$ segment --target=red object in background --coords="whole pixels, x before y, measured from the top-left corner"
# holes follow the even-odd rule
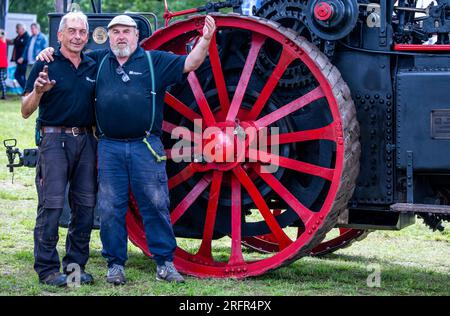
[[[6,41],[4,41],[0,39],[0,68],[7,68],[8,66],[7,49],[7,45]]]
[[[429,45],[408,44],[395,44],[394,46],[394,50],[397,51],[412,51],[429,52],[433,53],[434,52],[446,52],[450,51],[450,45],[446,44],[446,45],[441,44]]]

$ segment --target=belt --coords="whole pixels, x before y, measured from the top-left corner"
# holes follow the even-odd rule
[[[123,142],[131,142],[142,141],[147,137],[145,135],[141,137],[133,138],[113,138],[102,135],[98,138],[112,141]]]
[[[53,127],[47,126],[45,127],[41,127],[41,131],[43,134],[48,133],[66,133],[74,135],[72,136],[77,136],[80,134],[84,134],[88,133],[92,134],[93,132],[91,127]]]

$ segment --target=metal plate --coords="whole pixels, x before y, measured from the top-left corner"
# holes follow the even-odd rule
[[[397,105],[396,109],[397,127],[396,145],[397,161],[397,167],[401,169],[407,169],[408,150],[414,154],[414,172],[450,172],[450,162],[449,158],[450,152],[450,114],[448,98],[448,88],[450,84],[450,68],[441,68],[421,67],[417,68],[400,70],[397,75],[397,89],[396,93]]]
[[[450,109],[445,109],[441,110],[431,110],[431,137],[434,139],[450,140]]]

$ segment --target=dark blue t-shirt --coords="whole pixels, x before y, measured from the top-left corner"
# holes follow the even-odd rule
[[[40,101],[38,119],[42,126],[90,127],[95,125],[94,109],[95,89],[95,82],[97,71],[97,63],[91,57],[81,54],[82,60],[77,69],[70,60],[64,57],[58,48],[54,55],[54,61],[49,64],[39,61],[34,64],[27,81],[24,93],[28,93],[33,91],[35,81],[39,74],[43,69],[44,65],[48,65],[49,80],[56,80],[55,86],[49,91],[44,93]]]
[[[88,54],[96,60],[99,65],[102,63],[97,79],[96,96],[96,105],[97,123],[101,132],[107,137],[118,139],[122,139],[143,137],[150,128],[152,116],[152,98],[150,68],[147,56],[140,46],[121,67],[126,74],[125,78],[118,69],[120,65],[111,51],[95,51]],[[185,78],[183,72],[185,60],[187,56],[174,54],[162,51],[154,50],[150,52],[153,64],[155,79],[156,98],[154,123],[151,133],[160,136],[162,132],[162,127],[165,91],[170,86],[176,83],[181,83]],[[125,81],[127,76],[129,80]]]

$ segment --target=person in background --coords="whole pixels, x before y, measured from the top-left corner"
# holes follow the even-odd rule
[[[5,37],[5,31],[2,29],[0,29],[0,81],[2,94],[1,95],[1,99],[6,99],[6,83],[5,81],[7,74],[8,61],[7,56],[7,45]]]
[[[31,23],[31,37],[27,43],[24,50],[22,57],[23,62],[27,63],[27,78],[35,62],[37,54],[48,46],[48,41],[45,35],[41,33],[40,29],[40,25],[37,23]]]
[[[24,25],[19,22],[16,26],[16,30],[17,34],[18,34],[14,40],[8,40],[8,43],[14,45],[14,49],[12,55],[11,61],[15,62],[17,65],[16,70],[14,76],[17,81],[22,88],[25,89],[26,79],[25,75],[27,69],[27,65],[22,56],[23,56],[24,51],[27,44],[30,36],[26,31]]]

